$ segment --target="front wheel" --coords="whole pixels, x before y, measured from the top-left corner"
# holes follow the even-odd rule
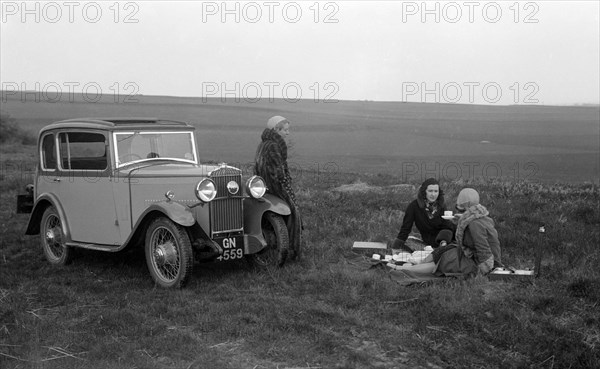
[[[274,266],[281,267],[285,262],[289,248],[289,237],[288,230],[282,217],[272,212],[268,212],[264,214],[262,221],[262,233],[268,245],[261,251],[255,254],[249,255],[248,258],[252,264],[260,268],[265,268]]]
[[[66,265],[71,262],[73,250],[65,244],[65,239],[62,227],[62,223],[59,214],[54,206],[49,206],[44,212],[41,220],[40,233],[40,242],[46,258],[51,264],[60,265]]]
[[[184,228],[163,217],[156,219],[150,224],[146,233],[145,246],[145,252],[147,265],[150,273],[156,284],[165,288],[181,288],[186,284],[192,272],[193,262],[193,255],[191,242]]]

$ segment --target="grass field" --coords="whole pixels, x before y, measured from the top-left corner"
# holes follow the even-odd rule
[[[199,100],[144,96],[139,104],[34,104],[10,101],[2,106],[24,128],[34,131],[50,121],[78,116],[158,116],[189,121],[212,138],[198,138],[205,159],[250,163],[264,120],[277,113],[293,119],[293,173],[306,228],[303,259],[264,274],[250,269],[245,263],[196,264],[190,284],[180,292],[154,288],[140,249],[114,254],[79,251],[71,266],[56,268],[45,261],[36,237],[23,236],[28,216],[15,214],[15,195],[30,178],[36,148],[7,142],[0,149],[1,176],[0,245],[0,368],[483,368],[594,368],[600,361],[600,271],[600,219],[598,179],[598,107],[491,107],[349,102],[328,105],[305,102],[294,104],[196,104]],[[508,283],[480,277],[467,281],[449,280],[434,284],[402,287],[379,271],[357,271],[347,263],[353,242],[392,239],[398,231],[403,210],[412,199],[423,175],[435,174],[438,161],[445,191],[450,202],[464,185],[478,189],[497,224],[505,263],[519,268],[533,267],[535,246],[543,247],[542,277],[528,282]],[[451,168],[494,168],[492,162],[519,175],[466,175],[453,179]],[[542,223],[548,232],[537,232]],[[351,191],[337,190],[347,184]]]

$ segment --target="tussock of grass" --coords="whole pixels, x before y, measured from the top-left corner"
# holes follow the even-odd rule
[[[0,142],[2,144],[11,142],[31,146],[36,144],[37,138],[34,134],[24,129],[19,125],[17,120],[13,118],[6,111],[0,110]]]
[[[594,367],[600,360],[600,324],[598,314],[600,275],[598,188],[590,185],[548,185],[519,182],[479,181],[442,184],[450,202],[463,186],[477,187],[497,224],[506,263],[519,268],[534,267],[536,246],[543,247],[542,278],[530,282],[508,283],[480,277],[465,281],[451,280],[423,286],[400,287],[380,271],[358,272],[345,263],[354,241],[384,241],[394,238],[398,231],[405,206],[414,198],[418,183],[401,183],[395,176],[343,174],[319,183],[318,176],[305,175],[297,180],[298,196],[305,223],[305,248],[302,260],[268,272],[256,272],[243,263],[217,264],[197,264],[188,288],[178,291],[157,289],[152,284],[140,249],[113,254],[79,251],[72,265],[62,268],[51,267],[44,259],[36,237],[23,237],[27,216],[15,215],[15,197],[22,183],[14,169],[3,171],[0,216],[0,367],[89,368],[143,367],[148,368],[274,368],[278,367],[367,368],[437,367],[444,368]],[[361,183],[362,191],[331,191],[337,187]],[[59,348],[73,355],[49,360],[59,353],[48,347]],[[25,159],[33,156],[29,148],[14,150]],[[547,233],[537,232],[543,224]]]

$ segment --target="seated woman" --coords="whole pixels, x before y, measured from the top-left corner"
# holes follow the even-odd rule
[[[465,188],[459,193],[456,203],[456,208],[461,214],[458,220],[456,232],[456,242],[462,249],[464,255],[473,259],[481,273],[486,274],[496,267],[503,267],[501,260],[501,250],[498,236],[493,219],[489,217],[489,213],[487,209],[479,203],[480,199],[477,191],[471,188]]]
[[[412,252],[413,250],[405,244],[414,224],[420,232],[423,242],[427,245],[436,246],[435,240],[438,234],[441,230],[446,229],[453,231],[455,227],[450,221],[442,219],[443,214],[446,209],[444,201],[444,194],[439,186],[439,182],[433,178],[429,178],[423,182],[419,189],[418,194],[416,199],[410,203],[406,209],[401,227],[397,237],[391,245],[392,249]]]

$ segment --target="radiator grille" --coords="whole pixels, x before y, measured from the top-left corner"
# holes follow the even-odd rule
[[[210,173],[210,177],[215,184],[217,192],[217,196],[210,204],[211,230],[213,234],[217,233],[242,230],[243,226],[243,210],[242,206],[243,202],[242,192],[243,192],[241,180],[241,171],[235,168],[229,167],[222,167]],[[232,195],[227,188],[227,184],[232,181],[236,182],[238,186],[238,192]]]

